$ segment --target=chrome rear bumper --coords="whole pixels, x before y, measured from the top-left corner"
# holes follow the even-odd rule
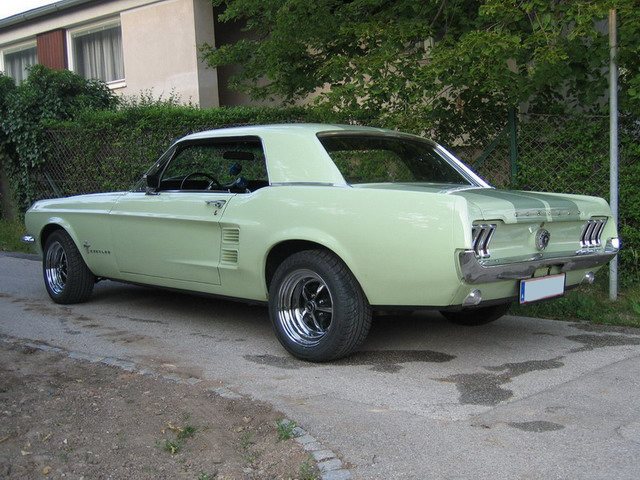
[[[465,250],[459,253],[460,265],[464,281],[469,284],[487,283],[508,280],[517,280],[531,278],[537,269],[545,267],[555,266],[560,267],[561,272],[594,268],[605,264],[609,261],[619,252],[609,241],[604,249],[593,251],[579,251],[575,253],[547,254],[542,253],[527,257],[506,260],[501,263],[492,263],[478,258],[473,250]]]

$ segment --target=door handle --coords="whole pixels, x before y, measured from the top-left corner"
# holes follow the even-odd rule
[[[227,200],[207,200],[204,202],[208,205],[214,206],[215,208],[219,209],[223,207],[225,205],[226,201]]]

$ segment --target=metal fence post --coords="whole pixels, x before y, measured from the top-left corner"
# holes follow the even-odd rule
[[[511,182],[512,184],[515,180],[517,173],[518,148],[517,141],[517,123],[516,108],[510,108],[508,112],[509,145],[510,158],[511,176]]]
[[[609,10],[609,19],[608,23],[609,33],[610,61],[609,74],[610,136],[610,205],[615,222],[618,223],[618,164],[619,160],[618,141],[618,85],[617,50],[617,26],[616,9]],[[618,290],[618,260],[615,256],[610,263],[609,288],[609,297],[611,301],[617,300]]]

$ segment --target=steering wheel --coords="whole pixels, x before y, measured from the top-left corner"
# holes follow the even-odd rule
[[[220,190],[224,189],[220,183],[216,178],[209,174],[204,172],[193,172],[186,175],[182,180],[180,186],[180,190],[182,190],[185,183],[189,178],[197,175],[202,176],[208,179],[209,183],[206,188],[206,190],[211,190],[211,187],[214,185],[218,186]]]

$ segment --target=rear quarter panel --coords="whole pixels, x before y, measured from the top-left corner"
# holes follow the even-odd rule
[[[468,224],[466,200],[459,197],[420,192],[405,192],[318,186],[274,186],[261,189],[252,194],[236,196],[230,201],[222,219],[223,227],[238,227],[240,232],[237,267],[221,268],[223,294],[266,300],[265,266],[268,253],[275,245],[288,240],[305,240],[317,243],[331,250],[341,258],[355,275],[372,305],[448,305],[460,283],[455,250],[470,243]]]

